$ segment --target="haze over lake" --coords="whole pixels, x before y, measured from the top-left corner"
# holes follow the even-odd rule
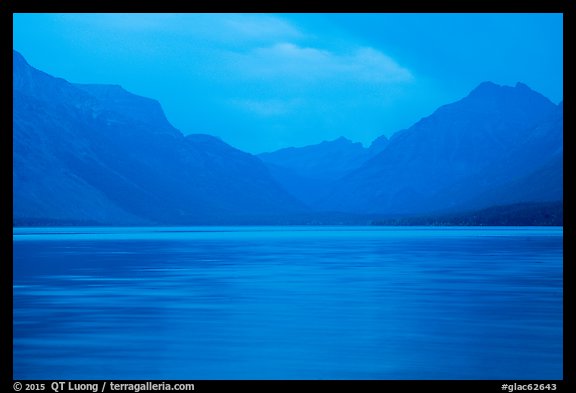
[[[562,227],[485,228],[463,227],[239,227],[101,228],[14,228],[14,379],[517,379],[562,379]]]

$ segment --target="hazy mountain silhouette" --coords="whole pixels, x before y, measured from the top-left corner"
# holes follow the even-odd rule
[[[331,141],[325,141],[321,143],[298,148],[292,147],[258,155],[267,166],[276,180],[296,197],[305,202],[312,205],[324,197],[337,180],[358,168],[368,160],[383,150],[387,146],[387,137],[381,137],[368,148],[363,147],[361,143],[355,143],[344,137]]]
[[[74,85],[62,79],[55,78],[30,66],[20,54],[13,51],[13,212],[15,221],[34,219],[91,222],[106,224],[165,223],[214,223],[239,220],[246,216],[273,215],[302,211],[303,205],[278,185],[258,158],[238,150],[213,137],[206,135],[183,135],[168,123],[160,106],[156,101],[134,95],[117,86],[105,85]]]
[[[481,216],[491,220],[511,205],[511,212],[522,212],[522,222],[534,222],[528,213],[540,203],[557,202],[548,212],[561,210],[563,186],[563,104],[557,105],[520,82],[514,88],[483,82],[465,98],[440,108],[408,129],[396,133],[391,138],[379,137],[368,148],[344,138],[299,148],[290,148],[254,156],[234,148],[215,137],[199,134],[185,136],[168,122],[159,102],[132,94],[116,85],[72,84],[31,67],[20,54],[13,51],[13,207],[14,223],[84,223],[114,225],[153,224],[316,223],[370,223],[374,217],[426,216],[435,219],[448,212],[465,212],[456,221],[470,223],[465,214],[496,205]]]
[[[562,200],[562,105],[556,106],[542,95],[519,83],[514,87],[501,86],[485,81],[460,101],[444,106],[407,129],[394,134],[382,152],[340,180],[318,206],[328,210],[362,213],[408,214],[455,210],[465,210],[509,203]]]

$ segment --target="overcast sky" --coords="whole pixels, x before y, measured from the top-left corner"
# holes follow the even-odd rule
[[[159,100],[170,121],[184,133],[209,133],[238,148],[255,154],[289,146],[303,146],[343,136],[368,146],[379,135],[390,135],[429,115],[439,106],[458,100],[484,80],[512,86],[519,80],[557,103],[563,98],[563,23],[561,14],[15,14],[13,47],[24,55],[32,66],[72,82],[118,84],[131,92]]]

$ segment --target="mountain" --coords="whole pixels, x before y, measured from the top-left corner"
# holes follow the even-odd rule
[[[320,205],[328,210],[361,213],[398,214],[417,214],[438,211],[466,210],[511,203],[545,200],[561,200],[562,174],[558,167],[562,160],[562,105],[556,106],[545,97],[520,83],[512,87],[486,82],[481,84],[466,97],[454,103],[441,107],[409,128],[393,134],[384,150],[357,169],[338,181]],[[514,185],[514,199],[503,190]]]
[[[374,217],[443,217],[447,215],[481,211],[496,206],[501,206],[486,213],[491,219],[501,213],[522,211],[522,217],[533,221],[528,209],[538,206],[563,206],[563,104],[556,105],[524,84],[511,87],[484,82],[461,100],[441,107],[409,128],[388,137],[377,138],[368,148],[344,138],[300,148],[290,148],[254,156],[234,148],[215,137],[201,134],[184,135],[170,124],[157,101],[133,94],[116,85],[72,84],[31,67],[21,55],[13,51],[13,222],[22,225],[102,224],[107,225],[309,223],[371,222]]]
[[[479,208],[494,205],[514,204],[524,202],[542,202],[561,201],[563,197],[563,105],[559,104],[552,112],[549,117],[527,132],[524,138],[516,143],[505,156],[487,166],[478,174],[452,186],[437,195],[435,200],[446,200],[449,194],[459,195],[460,200],[454,204],[454,208]]]
[[[258,158],[234,148],[214,137],[206,135],[183,135],[168,122],[158,102],[132,94],[118,86],[73,84],[51,76],[30,66],[18,52],[13,51],[13,212],[15,222],[39,221],[66,222],[85,222],[112,225],[154,224],[236,223],[250,218],[290,214],[304,211],[304,206],[274,181],[267,169]]]
[[[301,200],[311,205],[321,199],[337,180],[359,167],[386,147],[387,139],[382,137],[368,148],[363,147],[361,143],[355,143],[344,137],[335,140],[298,148],[292,147],[278,150],[274,152],[258,154],[258,157],[265,163],[276,180],[287,190]]]
[[[118,85],[80,84],[74,84],[72,85],[86,92],[98,100],[98,104],[101,110],[123,115],[126,121],[133,121],[146,123],[153,132],[169,133],[177,136],[180,132],[169,123],[159,102],[149,98],[139,96],[128,92]]]

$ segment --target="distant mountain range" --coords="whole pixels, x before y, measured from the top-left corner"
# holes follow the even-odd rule
[[[290,148],[254,156],[234,148],[215,137],[199,134],[185,136],[169,123],[158,101],[134,95],[115,85],[72,84],[31,67],[19,53],[13,52],[13,212],[15,225],[101,224],[110,225],[299,223],[371,223],[378,217],[458,217],[459,222],[469,222],[460,215],[484,209],[484,217],[506,216],[506,205],[515,213],[521,205],[524,222],[530,222],[530,210],[542,212],[537,206],[553,206],[555,218],[563,200],[563,104],[557,105],[520,82],[514,88],[483,82],[465,98],[440,108],[408,129],[397,132],[389,139],[384,136],[376,139],[368,149],[345,138],[300,148]]]
[[[500,86],[487,82],[482,84],[460,101],[444,106],[408,129],[395,133],[382,150],[358,167],[341,176],[330,189],[323,191],[313,208],[331,211],[370,214],[420,214],[461,211],[522,202],[562,201],[563,115],[563,104],[555,105],[543,96],[520,83],[514,87]]]
[[[355,143],[343,137],[330,141],[325,141],[319,144],[298,148],[291,147],[268,153],[257,155],[268,167],[273,176],[285,189],[304,202],[312,206],[324,197],[339,179],[362,166],[366,161],[375,156],[386,147],[388,139],[384,136],[368,148],[364,148],[361,143]]]

